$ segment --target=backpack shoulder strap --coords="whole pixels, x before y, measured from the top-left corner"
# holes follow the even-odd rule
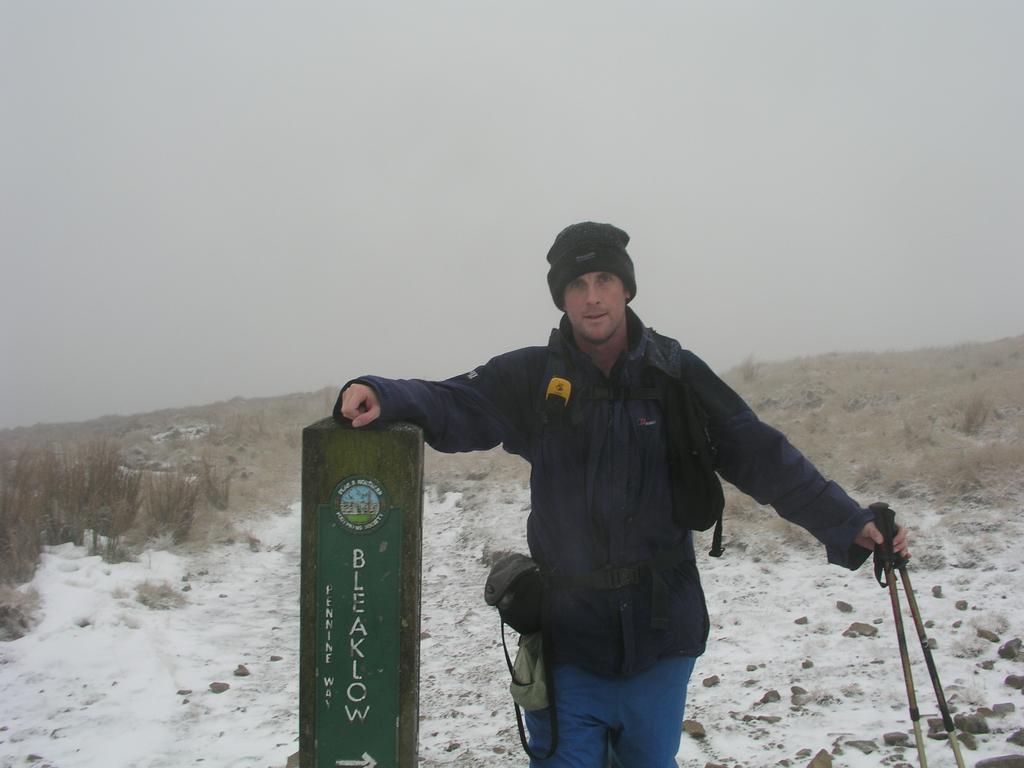
[[[694,388],[685,375],[682,348],[675,340],[652,331],[646,354],[646,363],[657,372],[655,377],[668,427],[670,470],[673,494],[673,508],[677,524],[686,528],[704,531],[714,525],[711,556],[722,556],[722,520],[724,500],[721,484],[714,470],[715,449],[708,429],[708,415]]]
[[[658,333],[653,329],[649,329],[650,335],[645,350],[645,361],[648,365],[660,370],[672,379],[681,379],[683,375],[682,354],[682,347],[676,340]]]
[[[543,390],[538,393],[537,418],[541,429],[550,426],[557,426],[567,423],[578,425],[582,423],[582,415],[577,403],[581,398],[579,392],[575,391],[575,373],[560,330],[556,328],[550,332],[545,370],[542,380]]]

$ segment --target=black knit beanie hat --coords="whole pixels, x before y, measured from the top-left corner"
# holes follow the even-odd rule
[[[630,239],[626,232],[610,224],[590,222],[583,222],[568,226],[559,233],[547,255],[550,266],[547,278],[553,301],[560,310],[564,310],[564,291],[569,282],[582,274],[598,271],[614,273],[621,279],[631,299],[637,292],[633,263],[625,248]]]

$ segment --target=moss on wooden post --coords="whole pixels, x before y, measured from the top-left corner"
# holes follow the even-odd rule
[[[303,429],[301,622],[300,651],[300,767],[305,768],[413,768],[417,765],[423,443],[421,429],[407,424],[376,425],[356,430],[327,418]]]

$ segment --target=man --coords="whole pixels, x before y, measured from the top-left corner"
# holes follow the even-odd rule
[[[549,623],[559,734],[557,751],[549,758],[531,760],[531,766],[601,768],[609,762],[627,768],[675,767],[687,686],[696,658],[705,650],[709,624],[688,522],[713,504],[719,475],[812,533],[825,545],[828,561],[853,569],[859,567],[882,539],[869,513],[821,475],[778,431],[760,422],[744,402],[696,356],[647,328],[627,305],[637,293],[633,262],[627,252],[628,234],[613,225],[585,222],[563,229],[548,252],[548,282],[555,305],[565,313],[547,347],[532,347],[500,355],[467,374],[441,382],[363,377],[345,386],[335,412],[360,428],[380,417],[419,423],[432,447],[447,452],[489,449],[499,444],[530,462],[532,507],[527,526],[531,556],[547,571],[551,585],[545,619]],[[532,752],[544,756],[550,740],[548,715],[542,711],[526,713]],[[900,532],[893,545],[907,557],[905,532]]]

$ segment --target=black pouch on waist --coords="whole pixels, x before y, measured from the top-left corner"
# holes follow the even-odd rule
[[[537,563],[525,555],[514,553],[501,558],[492,567],[485,584],[484,597],[486,603],[497,608],[503,621],[521,634],[529,634],[539,631],[542,625],[544,580],[541,570]]]

